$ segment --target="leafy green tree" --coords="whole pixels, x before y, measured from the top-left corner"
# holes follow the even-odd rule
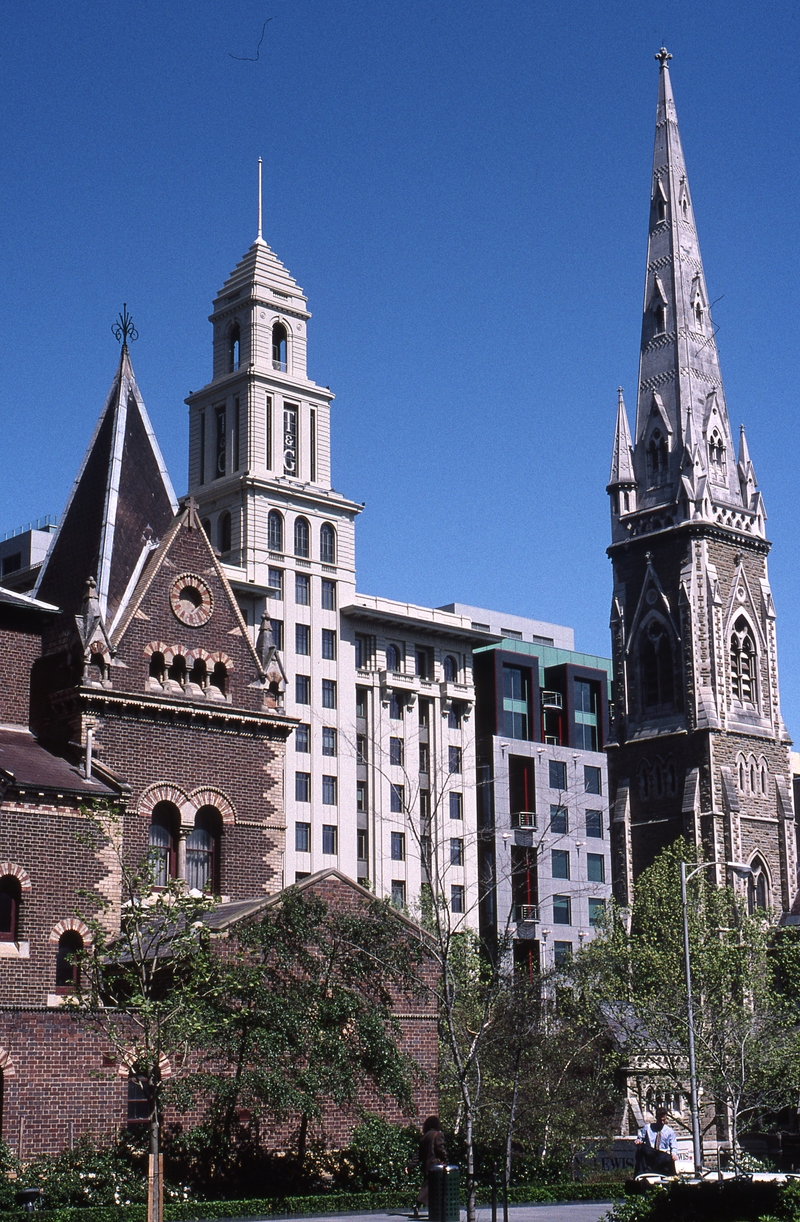
[[[795,929],[776,929],[770,914],[758,910],[750,914],[732,888],[718,887],[703,871],[690,883],[689,930],[693,984],[698,1082],[706,1099],[715,1101],[729,1117],[731,1143],[738,1166],[738,1140],[742,1124],[797,1100],[800,1083],[800,945]],[[620,1032],[630,1056],[646,1057],[660,1069],[666,1085],[688,1082],[688,1024],[681,921],[680,862],[697,864],[696,851],[682,840],[664,850],[638,881],[629,924],[619,912],[612,915],[604,932],[577,956],[573,975],[576,986],[595,1001]]]

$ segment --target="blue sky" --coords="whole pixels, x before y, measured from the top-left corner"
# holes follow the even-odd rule
[[[799,4],[561,0],[501,3],[340,0],[254,0],[104,3],[4,4],[0,65],[3,135],[0,145],[0,402],[6,443],[0,450],[0,533],[39,515],[60,512],[113,374],[118,352],[110,327],[125,299],[141,332],[131,356],[177,491],[186,488],[186,395],[210,378],[210,309],[213,295],[255,236],[255,164],[265,161],[264,235],[310,297],[309,374],[334,390],[334,484],[367,506],[357,528],[360,589],[430,605],[459,600],[574,625],[579,648],[607,654],[609,593],[607,477],[618,384],[634,409],[657,75],[654,52],[666,41],[708,283],[732,424],[744,422],[768,512],[785,718],[800,736],[800,567],[797,563],[798,240]]]

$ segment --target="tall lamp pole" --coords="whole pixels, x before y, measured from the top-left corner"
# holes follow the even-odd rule
[[[690,1094],[694,1166],[695,1174],[699,1176],[702,1171],[702,1151],[700,1129],[695,1050],[695,1032],[692,990],[688,916],[687,883],[690,879],[702,871],[718,864],[717,862],[706,862],[699,865],[687,874],[687,863],[681,861],[681,895],[683,922],[685,978],[686,981],[689,1046]],[[734,862],[728,862],[724,864],[740,878],[751,876],[753,872],[749,866]]]

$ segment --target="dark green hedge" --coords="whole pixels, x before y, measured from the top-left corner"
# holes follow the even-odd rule
[[[414,1186],[409,1186],[408,1192],[336,1193],[313,1196],[201,1202],[164,1203],[165,1222],[198,1222],[202,1220],[277,1214],[312,1215],[410,1208],[414,1194]],[[514,1203],[542,1203],[574,1200],[609,1200],[620,1196],[622,1186],[616,1181],[587,1184],[566,1182],[562,1184],[515,1186],[509,1189],[509,1202]],[[146,1206],[136,1205],[81,1208],[75,1207],[36,1211],[42,1222],[146,1222]],[[3,1222],[30,1219],[32,1215],[15,1209],[1,1214]],[[490,1188],[480,1187],[477,1193],[479,1204],[489,1204],[491,1197]]]

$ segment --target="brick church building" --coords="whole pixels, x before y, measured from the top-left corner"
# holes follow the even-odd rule
[[[0,821],[2,832],[0,871],[0,1114],[2,1136],[22,1160],[62,1148],[86,1132],[106,1138],[128,1120],[129,1075],[100,1037],[76,1023],[62,1004],[74,988],[74,952],[89,943],[92,934],[79,915],[89,901],[78,893],[95,891],[108,903],[103,918],[113,930],[121,912],[119,854],[88,843],[86,805],[100,799],[119,812],[124,852],[136,861],[150,854],[160,884],[173,877],[219,896],[229,915],[281,891],[285,842],[283,771],[285,744],[296,723],[283,712],[284,675],[266,617],[255,644],[191,499],[178,506],[133,373],[125,341],[119,367],[32,596],[0,589]],[[435,1069],[435,1015],[418,1015],[411,1038]],[[358,885],[331,870],[318,878],[326,898],[351,904]],[[420,1094],[420,1107],[431,1105],[433,1082]]]

